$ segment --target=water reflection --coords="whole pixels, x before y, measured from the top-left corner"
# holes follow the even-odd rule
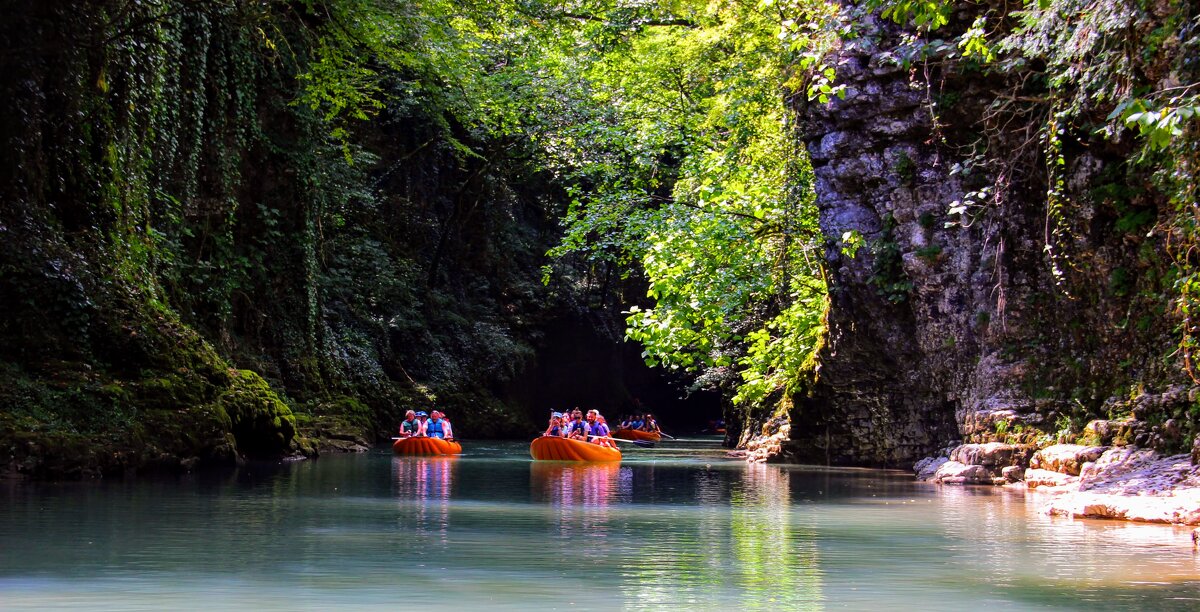
[[[609,534],[612,521],[608,507],[628,497],[630,469],[614,463],[578,464],[534,461],[530,465],[530,486],[535,503],[547,503],[555,508],[558,536],[569,540],[577,539],[581,542],[588,542],[587,547],[600,555],[608,549],[605,539]]]
[[[619,463],[579,463],[543,462],[535,461],[530,464],[531,487],[536,501],[564,506],[604,507],[618,501],[620,490],[622,468]],[[628,484],[630,469],[624,467]]]
[[[683,513],[680,509],[630,521],[630,528],[645,535],[642,549],[624,561],[622,591],[630,597],[625,604],[632,609],[657,609],[681,605],[759,610],[774,609],[813,610],[822,608],[822,584],[814,526],[798,518],[793,510],[788,473],[772,465],[744,465],[744,473],[706,470],[698,472],[692,482],[693,495],[699,506]],[[635,480],[644,475],[636,470]]]
[[[416,533],[438,534],[444,542],[449,528],[453,481],[458,457],[419,457],[397,456],[392,459],[393,496],[403,506],[415,505],[415,513],[401,512],[401,528],[410,528]],[[405,523],[411,519],[411,526]]]

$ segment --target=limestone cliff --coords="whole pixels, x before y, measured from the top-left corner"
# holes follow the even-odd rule
[[[1188,445],[1193,427],[1184,375],[1173,358],[1170,271],[1155,221],[1168,214],[1164,203],[1126,163],[1129,147],[1083,133],[1069,135],[1064,189],[1073,206],[1062,240],[1053,241],[1046,194],[1047,176],[1035,136],[1047,113],[1033,101],[1038,95],[1020,74],[999,75],[935,59],[913,60],[915,43],[894,24],[859,14],[864,33],[845,43],[830,61],[848,90],[844,100],[796,105],[816,175],[822,228],[830,240],[826,256],[830,285],[829,336],[814,390],[796,400],[784,456],[816,463],[904,466],[959,442],[1001,441],[1027,443],[1082,435],[1089,420],[1117,421],[1126,427],[1119,442],[1176,451]],[[851,257],[841,237],[850,231],[862,235],[862,247]],[[963,15],[956,27],[960,33],[972,17]]]

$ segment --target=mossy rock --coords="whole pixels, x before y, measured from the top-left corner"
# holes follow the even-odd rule
[[[161,377],[142,380],[133,385],[136,398],[139,403],[148,409],[195,406],[212,402],[215,398],[216,388],[205,379],[193,374],[173,374]]]
[[[228,415],[238,448],[242,453],[257,456],[269,456],[278,455],[291,449],[296,433],[295,416],[261,376],[249,370],[231,371],[231,384],[218,400],[217,405]]]
[[[341,417],[347,422],[368,432],[372,428],[373,420],[373,412],[370,407],[358,399],[350,396],[341,396],[318,404],[314,410],[315,415]]]

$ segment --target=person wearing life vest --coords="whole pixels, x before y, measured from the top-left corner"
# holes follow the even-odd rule
[[[445,435],[445,439],[453,441],[455,437],[453,433],[452,427],[447,415],[443,412],[438,411],[442,422],[443,430]]]
[[[425,411],[419,411],[415,413],[418,420],[416,431],[414,432],[413,437],[424,437],[428,436],[427,428],[429,424],[428,415]]]
[[[416,413],[412,410],[408,410],[405,415],[405,418],[400,425],[399,432],[399,437],[406,438],[413,436],[419,428],[419,421],[417,420]]]
[[[579,408],[575,408],[572,413],[572,421],[567,430],[567,437],[573,439],[578,439],[587,442],[589,430],[588,425],[583,419],[583,413]]]
[[[557,412],[553,412],[550,417],[548,429],[544,432],[543,437],[561,437],[564,435],[563,428],[563,415]]]
[[[589,423],[593,423],[591,426],[591,442],[606,447],[616,447],[615,443],[611,439],[610,432],[604,417],[599,414],[598,411],[593,410],[589,412]]]
[[[446,437],[444,422],[439,411],[433,410],[432,417],[425,425],[425,432],[428,437],[443,439]]]

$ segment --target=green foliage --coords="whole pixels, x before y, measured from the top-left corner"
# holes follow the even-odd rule
[[[868,5],[874,9],[882,8],[881,15],[899,24],[910,24],[921,30],[935,30],[947,24],[954,9],[954,3],[943,0],[869,0]]]
[[[931,244],[926,246],[918,248],[915,252],[917,256],[931,263],[937,261],[943,250],[942,246],[937,244]]]
[[[896,220],[889,213],[884,219],[880,234],[869,243],[872,255],[872,273],[868,280],[870,284],[874,285],[878,294],[890,303],[897,304],[906,301],[913,286],[903,268],[902,253],[895,236]]]
[[[541,107],[556,105],[575,122],[539,124],[551,166],[568,179],[574,199],[567,212],[565,239],[549,254],[567,263],[572,257],[586,265],[613,264],[630,273],[639,263],[645,275],[652,307],[633,306],[627,316],[627,337],[642,344],[647,363],[694,373],[710,384],[740,372],[735,402],[753,402],[780,388],[793,393],[809,371],[823,326],[825,287],[817,253],[823,240],[817,226],[807,156],[797,148],[786,97],[793,90],[821,103],[845,94],[819,56],[828,43],[819,18],[832,10],[825,3],[793,1],[756,4],[689,2],[661,4],[653,25],[627,29],[609,13],[601,19],[610,27],[601,30],[593,23],[559,25],[555,36],[575,43],[543,54],[546,94],[532,103]]]
[[[916,165],[913,159],[905,151],[901,151],[894,163],[892,169],[895,175],[905,184],[911,184],[916,177]]]
[[[842,255],[850,258],[854,258],[865,243],[863,236],[858,230],[850,230],[843,233],[841,240],[841,244],[839,249]]]

